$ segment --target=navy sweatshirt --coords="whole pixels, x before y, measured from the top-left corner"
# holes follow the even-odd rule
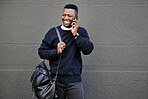
[[[71,32],[72,31],[66,30],[62,30],[61,25],[57,27],[60,33],[61,37],[63,41],[66,45],[65,49],[62,52],[62,56],[59,69],[58,76],[57,80],[60,82],[66,83],[70,83],[81,82],[82,65],[81,52],[85,55],[87,55],[91,53],[93,49],[93,44],[89,39],[88,33],[87,32],[83,27],[79,27],[77,32],[78,32],[80,36],[78,36],[75,40],[74,38]],[[49,60],[50,70],[51,74],[54,75],[56,74],[56,72],[59,60],[59,56],[60,56],[57,52],[57,45],[59,41],[56,32],[55,28],[51,28],[46,34],[43,40],[42,39],[42,43],[38,50],[38,52],[39,56],[43,59],[45,59]]]

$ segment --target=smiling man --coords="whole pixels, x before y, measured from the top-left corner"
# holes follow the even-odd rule
[[[60,54],[62,53],[62,56],[59,69],[57,80],[57,93],[58,99],[84,99],[84,93],[83,89],[81,76],[82,70],[82,65],[81,52],[85,55],[87,55],[91,53],[93,49],[93,44],[90,40],[87,32],[84,28],[79,26],[78,17],[78,9],[76,5],[72,4],[66,4],[64,8],[62,14],[62,25],[58,26],[57,27],[59,31],[62,38],[62,42],[59,42],[58,39],[55,28],[51,28],[46,34],[39,49],[38,50],[39,55],[42,59],[46,59],[49,60],[50,67],[50,71],[53,77],[55,76]]]

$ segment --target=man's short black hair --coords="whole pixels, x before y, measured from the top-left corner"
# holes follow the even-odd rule
[[[78,7],[76,5],[72,4],[67,4],[67,6],[66,4],[64,8],[70,9],[74,9],[78,14]]]

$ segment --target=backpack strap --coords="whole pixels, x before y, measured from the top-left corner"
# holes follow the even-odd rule
[[[57,34],[60,42],[62,41],[61,36],[57,27],[55,27],[56,31]]]
[[[62,52],[60,55],[58,64],[56,73],[55,80],[57,80],[57,79],[59,68],[62,55]],[[62,42],[61,36],[57,27],[55,27],[55,28],[59,41]]]

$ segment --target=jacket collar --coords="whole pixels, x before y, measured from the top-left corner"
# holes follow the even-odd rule
[[[63,30],[67,30],[65,31],[72,30],[72,27],[70,28],[65,27],[62,23],[61,28]]]

